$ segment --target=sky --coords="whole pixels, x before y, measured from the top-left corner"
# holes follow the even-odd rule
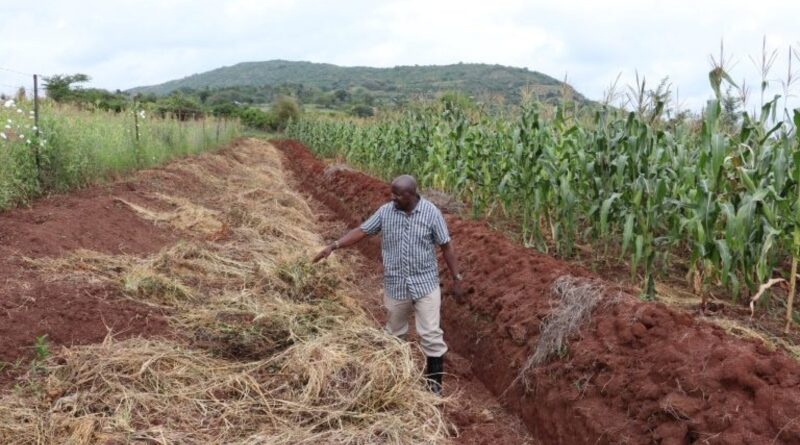
[[[387,1],[231,0],[227,1],[183,0],[74,0],[69,2],[53,0],[0,0],[0,92],[9,93],[22,84],[30,88],[29,77],[19,73],[61,74],[84,73],[92,77],[91,86],[113,89],[155,84],[239,62],[281,59],[380,67],[477,62],[526,67],[567,81],[590,99],[599,100],[619,76],[617,91],[624,92],[637,73],[653,86],[668,76],[680,107],[698,110],[712,94],[708,83],[709,55],[717,58],[723,41],[733,79],[753,86],[748,106],[759,103],[760,72],[758,66],[764,37],[769,49],[779,51],[771,73],[769,97],[784,90],[779,80],[787,78],[789,45],[800,50],[800,1],[629,0],[526,0],[393,0]],[[792,66],[800,75],[800,53]],[[800,92],[800,80],[789,91]],[[800,103],[795,97],[789,106]]]

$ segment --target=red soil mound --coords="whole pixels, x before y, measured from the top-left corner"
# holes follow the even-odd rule
[[[557,278],[566,274],[591,278],[591,274],[518,245],[487,227],[485,223],[447,215],[447,220],[466,273],[466,285],[471,293],[469,302],[461,306],[446,297],[442,313],[447,340],[453,349],[472,361],[472,371],[497,395],[504,394],[509,407],[521,415],[531,432],[545,443],[578,444],[626,443],[684,444],[688,443],[739,444],[800,443],[800,365],[780,352],[771,352],[758,343],[731,337],[719,328],[658,303],[645,303],[625,294],[614,304],[601,306],[570,344],[566,355],[533,370],[528,377],[532,383],[530,391],[514,380],[539,340],[541,322],[557,305],[550,288]],[[298,142],[280,140],[275,144],[288,155],[289,164],[306,190],[327,205],[352,227],[388,200],[389,185],[361,173],[339,169],[325,173],[325,165]],[[363,244],[362,252],[379,261],[379,243],[374,239]]]
[[[123,298],[117,286],[54,278],[32,267],[24,258],[58,257],[80,248],[111,254],[144,254],[154,252],[173,241],[172,234],[140,218],[126,206],[114,201],[114,196],[140,203],[148,201],[133,183],[119,183],[109,187],[97,186],[68,195],[56,196],[38,201],[31,207],[0,213],[0,362],[12,362],[32,357],[34,338],[47,334],[50,343],[56,345],[86,344],[101,341],[110,331],[122,338],[142,334],[163,335],[168,329],[166,320],[159,311]],[[7,380],[20,369],[5,365],[0,380]]]

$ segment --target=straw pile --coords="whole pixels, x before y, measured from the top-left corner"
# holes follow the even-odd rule
[[[587,279],[564,275],[555,280],[551,288],[552,293],[557,299],[557,305],[549,315],[543,320],[538,340],[535,349],[521,369],[514,383],[521,380],[527,390],[532,390],[533,383],[528,376],[533,369],[546,363],[555,356],[565,354],[570,337],[577,333],[583,325],[589,321],[592,313],[598,305],[605,299],[605,305],[614,304],[620,296],[612,298],[605,298],[607,291],[603,284]]]
[[[78,250],[68,257],[52,260],[31,260],[32,265],[75,280],[98,280],[116,283],[128,298],[169,309],[178,339],[132,339],[119,342],[110,336],[103,344],[65,348],[26,376],[16,391],[0,398],[0,443],[110,443],[207,444],[446,443],[449,429],[440,410],[442,401],[427,392],[411,346],[381,333],[349,297],[348,268],[336,261],[311,266],[307,259],[322,246],[308,204],[288,187],[277,152],[267,144],[248,140],[234,151],[176,163],[168,169],[146,172],[148,182],[163,185],[160,210],[127,203],[142,216],[184,233],[185,240],[148,258],[106,255]],[[203,187],[205,199],[168,195],[171,177],[191,177]]]

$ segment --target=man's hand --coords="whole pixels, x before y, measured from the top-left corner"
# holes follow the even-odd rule
[[[441,246],[444,258],[453,278],[453,293],[457,303],[461,304],[465,302],[465,293],[462,288],[461,278],[462,278],[451,241]]]
[[[316,263],[330,256],[333,251],[334,250],[333,245],[328,245],[320,252],[313,258],[312,263]]]
[[[346,234],[334,243],[329,245],[315,256],[312,261],[316,263],[328,257],[334,250],[350,246],[356,244],[368,236],[360,227],[358,227],[353,229]]]
[[[452,289],[455,299],[458,304],[462,304],[466,302],[465,293],[463,290],[460,280],[454,280]]]

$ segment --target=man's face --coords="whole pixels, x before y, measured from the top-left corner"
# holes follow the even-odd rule
[[[409,210],[413,204],[416,197],[415,193],[409,190],[400,187],[396,185],[392,185],[391,190],[391,199],[394,203],[395,207],[401,210]]]

